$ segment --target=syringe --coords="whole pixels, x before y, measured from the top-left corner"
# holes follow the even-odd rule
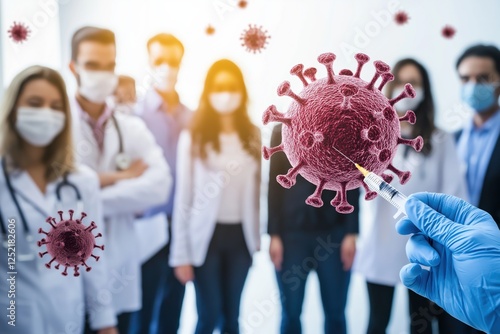
[[[374,191],[392,205],[398,209],[398,210],[394,216],[395,220],[402,213],[406,215],[405,204],[407,200],[406,196],[386,182],[385,182],[383,178],[359,165],[346,156],[336,148],[334,147],[339,153],[355,165],[358,170],[362,173],[364,177],[364,181],[371,190]]]

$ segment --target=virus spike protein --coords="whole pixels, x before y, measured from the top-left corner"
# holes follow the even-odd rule
[[[60,221],[56,222],[54,218],[48,217],[46,221],[51,225],[51,230],[47,233],[40,227],[38,232],[47,236],[43,238],[37,243],[39,247],[46,245],[47,251],[38,253],[41,258],[48,253],[52,258],[45,266],[50,269],[53,262],[58,262],[54,269],[59,269],[59,265],[66,266],[61,275],[67,276],[67,268],[73,267],[75,277],[80,275],[78,268],[81,265],[86,267],[86,271],[92,270],[85,262],[91,255],[97,262],[100,256],[95,256],[92,252],[94,248],[99,248],[104,251],[104,246],[99,246],[94,243],[96,238],[102,237],[101,232],[94,236],[91,232],[98,227],[93,221],[86,228],[81,221],[87,216],[83,211],[80,219],[73,219],[74,210],[69,210],[70,219],[63,219],[63,211],[58,211]]]
[[[362,67],[370,60],[366,54],[355,55],[358,65],[354,76],[350,70],[341,70],[337,76],[333,71],[334,54],[328,53],[319,56],[318,61],[326,67],[327,77],[316,80],[314,67],[303,71],[304,67],[299,65],[293,67],[291,73],[299,77],[304,87],[300,93],[294,93],[287,80],[278,87],[278,96],[287,95],[293,100],[286,114],[280,113],[273,104],[263,113],[263,123],[280,122],[284,124],[282,128],[282,142],[279,146],[271,148],[263,147],[263,155],[266,160],[277,152],[283,151],[287,156],[292,166],[286,175],[278,175],[277,180],[284,188],[291,188],[295,183],[296,176],[300,173],[306,180],[316,185],[314,193],[305,200],[307,204],[317,207],[324,205],[321,199],[322,189],[335,190],[337,194],[330,204],[340,213],[350,213],[355,209],[348,203],[346,191],[361,187],[368,189],[356,167],[333,148],[336,148],[365,168],[383,177],[386,182],[392,182],[393,176],[384,172],[387,170],[397,175],[401,184],[408,181],[411,172],[399,171],[392,163],[398,144],[411,145],[416,151],[420,151],[423,145],[423,138],[403,139],[400,134],[400,122],[405,121],[414,124],[416,119],[414,111],[408,111],[403,117],[399,117],[392,105],[404,98],[414,98],[415,90],[408,83],[400,95],[390,100],[382,94],[381,90],[386,83],[394,79],[389,66],[381,61],[374,61],[376,72],[372,79],[368,82],[360,78]],[[377,194],[368,190],[364,198],[368,200],[375,198]],[[375,86],[378,81],[382,82]]]

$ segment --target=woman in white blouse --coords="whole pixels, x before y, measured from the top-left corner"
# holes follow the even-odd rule
[[[195,285],[198,315],[197,334],[212,333],[215,328],[220,328],[222,333],[239,333],[238,317],[241,295],[254,252],[259,249],[260,236],[259,231],[260,140],[260,133],[257,127],[251,123],[247,113],[247,92],[242,73],[238,66],[229,60],[223,59],[213,64],[208,72],[198,109],[195,113],[190,129],[182,133],[179,141],[177,167],[177,184],[173,217],[172,247],[169,265],[175,268],[175,276],[183,283],[193,280]]]
[[[466,199],[466,185],[460,161],[457,155],[453,136],[436,128],[434,124],[434,106],[428,73],[422,65],[413,59],[403,59],[396,64],[393,71],[396,79],[387,86],[386,96],[392,97],[400,93],[405,83],[410,82],[416,90],[416,98],[399,101],[395,106],[397,112],[403,114],[408,110],[414,110],[417,117],[416,124],[412,126],[405,122],[401,123],[401,136],[411,138],[420,135],[424,138],[424,146],[420,154],[401,144],[394,159],[396,164],[413,173],[410,179],[405,185],[398,185],[399,189],[406,194],[424,191],[445,193]],[[370,304],[370,315],[367,334],[385,334],[390,317],[395,286],[400,283],[399,274],[400,268],[408,262],[405,250],[407,237],[399,235],[395,229],[394,208],[381,198],[363,203],[362,230],[359,246],[354,265],[354,270],[362,274],[366,279]],[[432,320],[437,319],[440,334],[464,334],[468,327],[450,316],[442,309],[423,297],[409,290],[410,333],[433,334]]]

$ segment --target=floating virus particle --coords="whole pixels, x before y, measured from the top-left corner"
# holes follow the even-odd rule
[[[238,2],[238,6],[241,8],[246,8],[248,4],[248,1],[242,0],[241,0]]]
[[[407,13],[403,11],[399,11],[395,14],[394,18],[395,22],[399,25],[403,25],[409,22],[409,17]]]
[[[271,37],[267,34],[267,30],[264,30],[262,26],[252,25],[250,23],[248,29],[244,30],[240,38],[242,42],[242,46],[246,48],[246,51],[255,53],[260,52],[264,49],[270,38]]]
[[[442,29],[442,33],[443,37],[450,39],[453,38],[456,33],[456,29],[451,26],[447,25]]]
[[[91,231],[97,228],[96,224],[92,221],[89,226],[85,227],[81,222],[86,215],[83,211],[80,219],[73,219],[74,210],[69,210],[70,219],[63,219],[63,211],[58,211],[61,220],[57,223],[53,217],[47,217],[46,222],[50,224],[52,228],[50,232],[45,232],[41,227],[38,232],[46,235],[47,237],[42,239],[38,242],[38,246],[46,245],[47,251],[38,253],[41,258],[47,253],[53,257],[45,266],[50,269],[52,262],[57,261],[55,269],[59,269],[60,264],[66,267],[61,275],[67,276],[67,270],[70,266],[74,268],[74,276],[79,276],[79,265],[85,266],[87,272],[92,269],[85,262],[91,255],[97,262],[100,257],[92,254],[93,248],[99,248],[104,251],[104,245],[100,246],[95,244],[95,238],[102,237],[101,232],[94,236]]]
[[[369,60],[368,56],[360,53],[355,56],[358,63],[356,73],[344,68],[337,76],[333,70],[333,63],[336,57],[333,53],[326,53],[318,56],[318,61],[325,66],[328,74],[326,78],[316,79],[316,68],[305,69],[301,63],[291,68],[291,74],[295,75],[302,81],[304,88],[300,94],[293,93],[287,80],[278,87],[278,96],[286,95],[294,99],[286,114],[279,113],[273,104],[263,114],[263,124],[274,121],[283,123],[281,145],[271,148],[263,147],[263,157],[268,160],[272,154],[281,151],[285,152],[292,166],[286,175],[277,175],[277,182],[287,189],[293,186],[299,173],[307,180],[317,186],[313,194],[306,199],[306,203],[315,207],[321,207],[323,203],[321,196],[323,189],[336,190],[336,195],[330,204],[340,213],[350,213],[355,209],[347,201],[346,191],[363,186],[366,191],[365,200],[374,199],[377,194],[369,189],[363,181],[363,177],[354,165],[338,153],[335,148],[365,168],[383,177],[386,182],[391,182],[393,176],[384,172],[388,170],[397,175],[402,185],[410,179],[410,172],[398,170],[391,162],[396,152],[398,144],[410,145],[417,151],[422,150],[423,140],[420,136],[412,140],[402,138],[400,134],[400,121],[406,121],[414,125],[416,117],[413,111],[407,111],[403,117],[398,116],[393,106],[402,99],[415,96],[415,92],[410,84],[406,84],[404,90],[395,98],[389,99],[384,96],[381,91],[385,84],[394,79],[389,66],[381,61],[374,61],[376,72],[369,83],[359,78],[362,68]],[[374,86],[380,77],[382,82]]]
[[[21,43],[27,40],[28,37],[30,33],[30,29],[24,24],[23,23],[13,22],[13,24],[8,31],[9,37],[16,43]]]
[[[205,31],[207,35],[213,35],[215,33],[215,29],[212,25],[208,25]]]

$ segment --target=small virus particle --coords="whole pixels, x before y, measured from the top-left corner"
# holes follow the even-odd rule
[[[442,29],[442,33],[443,37],[450,39],[453,38],[456,33],[456,29],[451,26],[447,25]]]
[[[39,247],[46,245],[47,251],[38,253],[41,258],[48,253],[52,258],[45,266],[50,269],[52,262],[57,261],[55,269],[59,269],[60,264],[66,267],[61,275],[68,276],[67,270],[70,266],[74,268],[74,276],[79,276],[79,265],[85,266],[87,272],[92,269],[85,262],[91,255],[97,262],[100,257],[92,254],[93,248],[99,248],[104,251],[104,245],[100,246],[95,244],[95,238],[102,237],[101,232],[94,236],[91,231],[97,228],[96,224],[92,221],[89,226],[85,227],[81,222],[87,215],[82,211],[80,219],[73,219],[74,210],[69,210],[70,219],[63,219],[63,211],[58,211],[61,220],[57,223],[53,217],[47,217],[46,222],[50,224],[52,228],[50,232],[46,232],[41,228],[37,231],[48,236],[42,239],[37,243]]]
[[[248,29],[244,30],[240,38],[242,42],[242,46],[246,48],[246,51],[254,53],[261,52],[265,47],[271,37],[267,34],[267,30],[264,30],[262,26],[252,25],[250,23]]]
[[[212,25],[208,25],[205,31],[207,35],[213,35],[215,33],[215,29]]]
[[[9,37],[16,43],[22,43],[27,40],[28,37],[30,33],[30,29],[24,24],[23,23],[13,22],[13,24],[8,31]]]
[[[396,13],[394,17],[395,22],[399,25],[403,25],[409,22],[409,17],[407,13],[403,11],[400,11]]]
[[[367,169],[383,177],[386,182],[391,182],[394,176],[383,173],[388,170],[397,175],[401,184],[407,183],[411,175],[409,171],[399,171],[391,162],[395,155],[398,144],[409,145],[419,152],[422,148],[423,140],[420,136],[414,139],[403,139],[400,134],[400,121],[406,121],[413,125],[416,120],[415,112],[408,110],[404,116],[399,118],[393,106],[402,99],[415,96],[415,91],[410,84],[406,84],[404,89],[396,98],[388,99],[381,91],[386,83],[394,79],[389,66],[381,61],[374,61],[376,72],[370,82],[362,80],[360,76],[362,68],[370,59],[366,54],[358,53],[355,57],[358,63],[355,73],[345,69],[334,75],[333,64],[336,57],[333,53],[326,53],[318,56],[318,61],[326,67],[328,77],[316,80],[316,68],[304,69],[302,63],[294,66],[290,73],[297,76],[305,86],[299,95],[293,92],[288,81],[283,82],[277,89],[278,96],[286,95],[294,99],[286,114],[281,114],[273,104],[263,113],[263,123],[282,122],[282,144],[273,148],[263,147],[263,157],[268,160],[272,154],[282,151],[286,154],[292,166],[286,175],[277,175],[277,182],[287,189],[293,186],[299,173],[307,180],[316,185],[316,191],[306,199],[306,203],[315,207],[321,207],[323,203],[321,196],[323,189],[336,190],[336,197],[329,203],[340,213],[350,213],[355,209],[347,201],[346,191],[363,186],[366,191],[365,199],[370,200],[376,197],[377,193],[370,190],[364,182],[361,174],[353,164],[335,150],[337,149],[351,159]],[[375,85],[380,77],[381,83]]]
[[[248,1],[242,0],[241,0],[238,2],[238,6],[241,8],[246,8],[248,4]]]

